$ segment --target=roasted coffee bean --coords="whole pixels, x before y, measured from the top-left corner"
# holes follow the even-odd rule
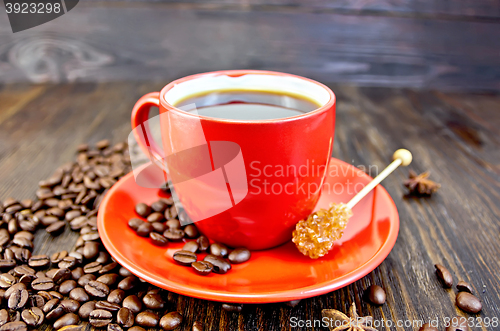
[[[146,294],[143,298],[143,302],[146,307],[150,309],[156,310],[161,309],[163,308],[165,303],[160,294]]]
[[[95,306],[96,302],[94,301],[90,301],[83,304],[82,305],[79,310],[78,315],[79,313],[80,318],[84,319],[88,319],[90,315],[91,312],[95,310]]]
[[[65,313],[64,307],[59,303],[57,305],[50,310],[46,312],[46,319],[49,320],[56,320],[63,316]]]
[[[50,259],[53,264],[56,264],[60,262],[67,256],[68,256],[68,252],[66,251],[59,251],[61,252],[54,253],[51,257]]]
[[[64,326],[61,328],[56,331],[82,331],[84,329],[85,325],[81,324],[79,325],[70,325]]]
[[[9,232],[5,229],[1,228],[3,229],[0,229],[0,246],[5,246],[10,240],[10,236]]]
[[[25,284],[23,283],[18,283],[13,285],[5,291],[4,296],[8,300],[11,295],[11,294],[17,291],[26,290],[27,288]]]
[[[59,318],[53,325],[54,329],[59,329],[65,326],[74,325],[78,324],[79,322],[79,318],[76,314],[72,313],[67,313],[67,314]]]
[[[112,323],[107,325],[107,331],[123,331],[123,330],[120,325]]]
[[[85,291],[89,294],[95,297],[102,298],[103,298],[108,296],[110,291],[108,286],[100,282],[95,281],[91,281],[86,285],[85,286]]]
[[[210,245],[208,238],[204,236],[200,236],[196,241],[198,244],[199,245],[198,250],[201,252],[206,252]]]
[[[131,310],[127,308],[123,307],[124,308],[120,308],[118,312],[116,317],[118,324],[124,327],[131,327],[134,323],[134,316]]]
[[[24,322],[18,321],[14,321],[16,322],[11,322],[7,323],[0,327],[0,331],[26,331],[28,330],[27,326]]]
[[[118,275],[116,274],[105,274],[107,275],[103,275],[96,279],[96,280],[109,286],[110,286],[116,283],[118,279]]]
[[[125,268],[123,267],[122,266],[119,270],[119,275],[123,277],[128,277],[133,275],[132,273]]]
[[[436,269],[436,273],[438,277],[442,283],[444,287],[449,288],[451,288],[453,284],[453,279],[451,274],[448,269],[443,266],[439,264],[434,265]]]
[[[65,299],[60,302],[60,303],[63,307],[66,312],[69,312],[74,313],[78,311],[80,307],[80,303],[78,301],[71,299]]]
[[[22,311],[21,316],[22,318],[27,325],[35,327],[36,326],[40,326],[43,322],[45,317],[42,310],[36,307],[33,307]]]
[[[222,309],[228,312],[241,312],[243,308],[243,305],[239,304],[234,304],[224,303],[226,304],[222,304]]]
[[[10,317],[8,311],[5,309],[1,309],[0,312],[0,326],[2,326],[7,323],[9,322]]]
[[[149,311],[145,311],[138,313],[135,319],[135,322],[139,325],[143,327],[156,327],[159,321],[159,317],[158,316],[155,312]]]
[[[46,302],[42,309],[45,314],[49,313],[52,310],[59,305],[60,301],[59,299],[55,298],[54,299],[50,299],[50,300]]]
[[[121,304],[122,303],[125,296],[125,292],[123,290],[119,289],[113,289],[108,296],[107,301],[113,303],[117,304]]]
[[[142,308],[142,303],[140,299],[135,295],[128,295],[123,301],[122,306],[126,308],[130,309],[130,311],[136,314],[140,312]]]
[[[51,291],[49,292],[52,297],[55,298],[62,300],[64,297],[63,295],[56,291]]]
[[[24,248],[33,249],[33,245],[32,241],[22,237],[14,237],[12,241],[12,243],[20,247]]]
[[[194,262],[196,262],[197,258],[196,254],[192,252],[188,251],[181,250],[179,251],[174,252],[173,256],[173,260],[178,263],[182,265],[189,266]]]
[[[196,226],[192,224],[188,224],[184,229],[185,235],[189,238],[194,238],[198,237],[199,233],[197,228]]]
[[[29,274],[24,274],[26,275],[22,275],[20,279],[19,277],[19,282],[22,283],[29,285],[30,284],[37,278],[35,275]]]
[[[0,288],[8,288],[16,283],[17,280],[16,279],[13,275],[6,273],[0,275]]]
[[[148,223],[144,222],[137,228],[136,232],[137,234],[138,235],[142,237],[148,237],[151,232],[152,232],[153,228],[151,224],[152,223]]]
[[[8,301],[8,306],[10,309],[17,310],[22,309],[26,304],[28,300],[28,295],[29,297],[28,291],[25,289],[19,289],[10,294]]]
[[[368,289],[366,295],[369,301],[374,304],[377,305],[381,305],[385,303],[386,299],[386,294],[383,288],[377,285],[371,285]]]
[[[228,252],[228,248],[224,244],[218,243],[214,243],[210,245],[210,254],[217,256],[223,257],[227,256]]]
[[[35,270],[30,267],[26,265],[19,265],[21,266],[17,266],[13,269],[10,271],[14,274],[12,275],[19,277],[25,275],[35,275]]]
[[[476,297],[470,293],[466,292],[459,292],[456,297],[456,305],[461,309],[466,312],[475,314],[480,312],[482,309],[482,305],[480,300]]]
[[[65,220],[69,222],[70,222],[76,218],[81,216],[82,215],[81,211],[77,210],[70,210],[72,211],[68,211],[65,215]]]
[[[32,241],[34,240],[34,236],[31,232],[27,231],[20,231],[14,235],[14,238],[24,238],[30,241]]]
[[[105,274],[110,272],[117,268],[119,266],[117,262],[112,262],[103,266],[99,271],[100,274]]]
[[[53,207],[46,210],[46,212],[47,215],[58,217],[59,219],[66,215],[65,214],[63,210],[57,207]]]
[[[248,261],[250,258],[251,254],[249,250],[245,248],[236,248],[229,254],[228,258],[231,263],[236,264],[242,263]]]
[[[164,246],[168,244],[168,240],[162,235],[158,233],[154,232],[150,232],[150,234],[149,235],[153,244],[159,246]]]
[[[135,211],[138,215],[142,217],[146,217],[151,213],[151,209],[147,204],[143,203],[138,203],[135,207]]]
[[[133,276],[130,276],[123,279],[123,280],[118,283],[117,287],[125,291],[131,290],[137,285],[138,281],[137,277]]]
[[[158,212],[161,213],[165,211],[168,206],[164,201],[160,200],[157,201],[151,204],[151,208],[154,212]]]
[[[76,281],[84,275],[84,272],[82,267],[78,267],[72,270],[71,271],[71,278]]]
[[[195,272],[201,275],[207,275],[211,273],[213,268],[213,266],[210,262],[202,261],[196,261],[191,264],[192,267]]]
[[[160,327],[167,331],[172,330],[176,328],[182,323],[183,319],[182,315],[176,311],[172,312],[170,312],[165,315],[161,318],[159,323]]]
[[[459,292],[467,292],[472,294],[473,292],[472,286],[468,283],[464,281],[459,281],[456,286]]]
[[[172,241],[181,241],[184,237],[184,231],[180,229],[167,229],[163,234],[163,236]]]
[[[96,280],[96,276],[92,274],[86,274],[79,279],[78,280],[78,285],[83,286],[83,287],[87,285],[90,281],[92,281]]]
[[[213,269],[212,271],[216,273],[223,274],[227,273],[231,268],[231,266],[229,262],[218,256],[211,255],[207,255],[204,259],[203,261],[209,262],[213,265]]]
[[[165,218],[169,219],[173,219],[177,218],[178,214],[178,212],[175,206],[176,205],[173,205],[165,211]]]
[[[72,289],[69,293],[69,298],[79,302],[86,302],[90,299],[88,294],[87,293],[83,288],[79,287]]]
[[[91,262],[83,267],[84,273],[88,274],[91,273],[96,273],[100,271],[102,269],[102,265],[98,262]]]
[[[3,270],[7,270],[12,268],[15,267],[16,263],[16,262],[13,258],[10,258],[6,259],[0,259],[0,269]],[[5,253],[5,256],[9,255],[7,253],[7,252],[11,252],[13,254],[11,250],[9,249],[7,249]]]
[[[129,327],[128,331],[146,331],[145,329],[139,326],[134,326],[130,328]],[[1,329],[0,331],[2,331]]]
[[[87,234],[82,235],[83,240],[86,242],[90,241],[94,241],[100,239],[100,236],[98,232],[96,231],[92,231],[94,232],[85,233]]]
[[[109,254],[108,253],[104,251],[100,251],[97,258],[96,257],[96,262],[98,262],[104,265],[108,263],[111,259]]]
[[[199,244],[195,241],[189,241],[183,246],[182,250],[187,251],[189,251],[195,253],[197,252]]]
[[[57,217],[53,216],[46,216],[48,215],[41,217],[40,222],[43,226],[47,227],[57,222],[59,222],[59,219]]]
[[[165,224],[160,222],[153,222],[155,223],[151,223],[152,229],[152,231],[157,233],[161,234],[167,230],[167,228]]]
[[[85,242],[85,243],[83,247],[83,256],[87,259],[92,259],[96,257],[99,253],[99,243],[94,241],[88,241],[90,242]]]
[[[64,221],[58,221],[49,225],[46,229],[47,232],[52,235],[57,235],[63,231],[66,224],[66,222]]]
[[[18,227],[18,223],[16,219],[10,219],[12,220],[8,221],[7,229],[10,234],[13,234],[19,231]]]
[[[95,147],[100,150],[103,150],[109,147],[110,145],[110,141],[108,139],[104,139],[99,141],[95,144]]]
[[[427,323],[423,325],[419,330],[420,331],[439,331],[438,328],[435,327],[430,325],[431,324]]]
[[[179,220],[175,219],[167,219],[166,224],[167,228],[171,230],[177,230],[181,228],[181,224],[180,224]]]
[[[60,284],[59,288],[59,292],[64,295],[66,295],[70,293],[71,291],[77,287],[77,284],[75,280],[71,279],[72,280],[67,280]]]
[[[107,301],[97,301],[95,307],[97,309],[103,309],[112,312],[118,311],[118,310],[122,307],[118,304],[111,303]]]
[[[54,283],[52,279],[47,277],[42,277],[35,279],[31,284],[31,286],[34,290],[39,291],[48,291],[54,288]]]
[[[43,308],[43,305],[44,307],[46,301],[45,300],[43,297],[37,294],[35,294],[29,297],[29,302],[31,307]]]
[[[79,216],[70,221],[70,226],[72,230],[78,230],[82,228],[87,225],[89,220],[88,219],[86,216]]]
[[[49,266],[50,264],[50,260],[48,256],[46,255],[33,255],[28,261],[28,265],[33,268],[45,268]]]
[[[62,269],[57,269],[57,271],[53,274],[52,278],[55,284],[60,284],[66,280],[70,279],[71,277],[71,272],[70,270],[65,268],[60,268]],[[48,273],[47,275],[49,277],[50,277]]]
[[[147,216],[147,221],[151,223],[154,222],[159,222],[164,221],[164,217],[162,213],[154,212]]]
[[[106,326],[113,321],[113,317],[112,313],[106,310],[100,309],[96,309],[90,313],[89,320],[90,324],[95,327],[102,327]]]
[[[466,317],[457,316],[450,319],[450,325],[447,326],[446,331],[470,331],[470,329],[468,325],[469,321]]]
[[[131,218],[128,222],[128,226],[132,229],[136,231],[140,225],[144,224],[145,222],[142,220],[138,218]]]
[[[47,303],[48,301],[53,299],[54,298],[50,295],[51,294],[45,291],[38,291],[38,295],[39,295],[44,298],[44,299]]]

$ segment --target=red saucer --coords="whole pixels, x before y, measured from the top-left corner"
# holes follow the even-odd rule
[[[178,265],[172,259],[173,252],[181,248],[184,243],[170,244],[165,248],[154,246],[148,239],[137,236],[127,225],[128,218],[136,217],[133,206],[140,202],[152,203],[164,194],[157,189],[139,187],[135,182],[133,174],[129,173],[114,185],[104,199],[98,212],[98,229],[103,243],[112,256],[122,265],[139,277],[155,285],[180,294],[210,300],[243,303],[267,303],[293,300],[317,296],[343,287],[363,277],[377,267],[387,256],[396,242],[399,228],[399,217],[395,204],[385,189],[380,185],[353,208],[354,215],[350,220],[343,237],[327,256],[316,260],[303,256],[291,242],[269,250],[253,252],[250,261],[233,267],[227,274],[203,276],[195,274],[191,268]],[[358,191],[372,179],[364,172],[342,161],[332,158],[330,164],[329,175],[325,182],[322,196],[316,208],[327,208],[330,202],[347,202]]]

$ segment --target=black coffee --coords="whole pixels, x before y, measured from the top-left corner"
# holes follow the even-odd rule
[[[232,90],[234,91],[217,91],[191,96],[184,99],[173,105],[189,112],[196,112],[200,115],[215,118],[242,120],[257,120],[274,119],[290,117],[306,113],[315,110],[321,106],[315,102],[300,95],[258,91]],[[195,105],[196,109],[195,111],[191,105]]]

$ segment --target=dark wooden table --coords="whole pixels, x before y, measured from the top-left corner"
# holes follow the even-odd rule
[[[168,304],[168,310],[179,310],[186,318],[181,330],[189,330],[195,319],[203,321],[207,330],[307,330],[312,328],[291,326],[291,317],[306,321],[321,318],[321,309],[334,308],[345,312],[354,300],[363,315],[372,315],[376,320],[408,321],[459,316],[489,318],[500,318],[500,152],[500,94],[447,93],[404,89],[368,88],[331,84],[338,100],[336,138],[333,156],[356,165],[376,165],[381,169],[387,164],[393,151],[404,146],[414,153],[413,169],[419,172],[430,170],[433,179],[443,184],[438,193],[428,199],[405,197],[406,190],[401,183],[406,178],[408,169],[398,170],[383,183],[398,207],[401,221],[400,233],[394,249],[380,266],[364,278],[340,290],[303,301],[293,309],[280,304],[246,305],[240,314],[227,313],[221,309],[221,304],[182,296],[173,295],[174,300]],[[75,147],[82,142],[94,143],[106,137],[116,142],[124,140],[130,131],[129,116],[134,102],[146,92],[158,90],[164,82],[152,83],[85,83],[58,85],[0,85],[0,200],[10,196],[20,199],[33,198],[38,181],[49,176],[57,166],[73,159]],[[434,273],[434,263],[442,263],[452,271],[456,281],[461,279],[470,282],[483,303],[483,310],[478,316],[462,313],[454,304],[455,290],[443,290]],[[36,241],[35,252],[52,253],[62,249],[70,249],[78,234],[69,231],[54,239],[42,232]],[[372,284],[380,284],[387,291],[387,303],[380,307],[373,306],[362,299],[363,290]],[[393,325],[379,330],[415,330],[419,328]],[[500,328],[482,326],[472,330],[496,330]]]

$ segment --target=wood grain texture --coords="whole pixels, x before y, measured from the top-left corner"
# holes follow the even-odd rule
[[[56,82],[74,81],[89,82],[157,80],[165,81],[195,73],[224,69],[263,69],[290,72],[326,82],[352,82],[363,85],[378,86],[438,88],[442,89],[499,90],[500,86],[500,24],[499,20],[451,19],[434,16],[425,17],[377,15],[365,12],[340,12],[325,10],[312,10],[291,6],[265,7],[225,6],[207,3],[197,4],[122,2],[81,2],[76,9],[55,20],[32,29],[13,34],[6,18],[0,21],[0,82]]]
[[[333,156],[355,165],[374,165],[381,169],[388,163],[393,151],[402,147],[410,149],[415,157],[411,167],[418,172],[431,170],[431,178],[443,184],[441,188],[431,199],[406,197],[402,183],[409,169],[399,169],[382,183],[394,200],[400,213],[401,224],[399,236],[394,249],[379,267],[362,279],[338,291],[302,301],[293,309],[280,304],[246,305],[240,314],[227,313],[221,309],[221,304],[182,296],[172,293],[167,310],[179,310],[186,318],[180,330],[189,330],[195,319],[203,321],[206,330],[327,330],[321,327],[292,327],[291,319],[321,320],[321,309],[332,308],[346,311],[352,302],[356,302],[362,314],[396,322],[459,316],[489,318],[500,317],[500,280],[498,274],[500,267],[500,171],[499,94],[467,94],[366,87],[332,84],[338,100],[336,136]],[[162,88],[163,83],[130,83],[79,83],[56,85],[0,85],[0,201],[10,196],[20,199],[33,197],[38,181],[47,177],[59,165],[73,159],[75,147],[82,142],[94,143],[104,138],[120,141],[125,139],[130,131],[129,114],[134,103],[142,94]],[[477,316],[463,313],[454,306],[455,290],[443,290],[434,273],[434,263],[444,264],[453,273],[455,282],[462,280],[470,282],[483,303],[483,311]],[[35,242],[36,252],[50,253],[69,248],[78,235],[69,231],[54,240],[42,232]],[[387,293],[387,303],[379,308],[363,301],[363,292],[371,283],[383,286]],[[392,325],[378,330],[415,330],[419,328]],[[494,331],[498,328],[484,326],[471,329]]]

